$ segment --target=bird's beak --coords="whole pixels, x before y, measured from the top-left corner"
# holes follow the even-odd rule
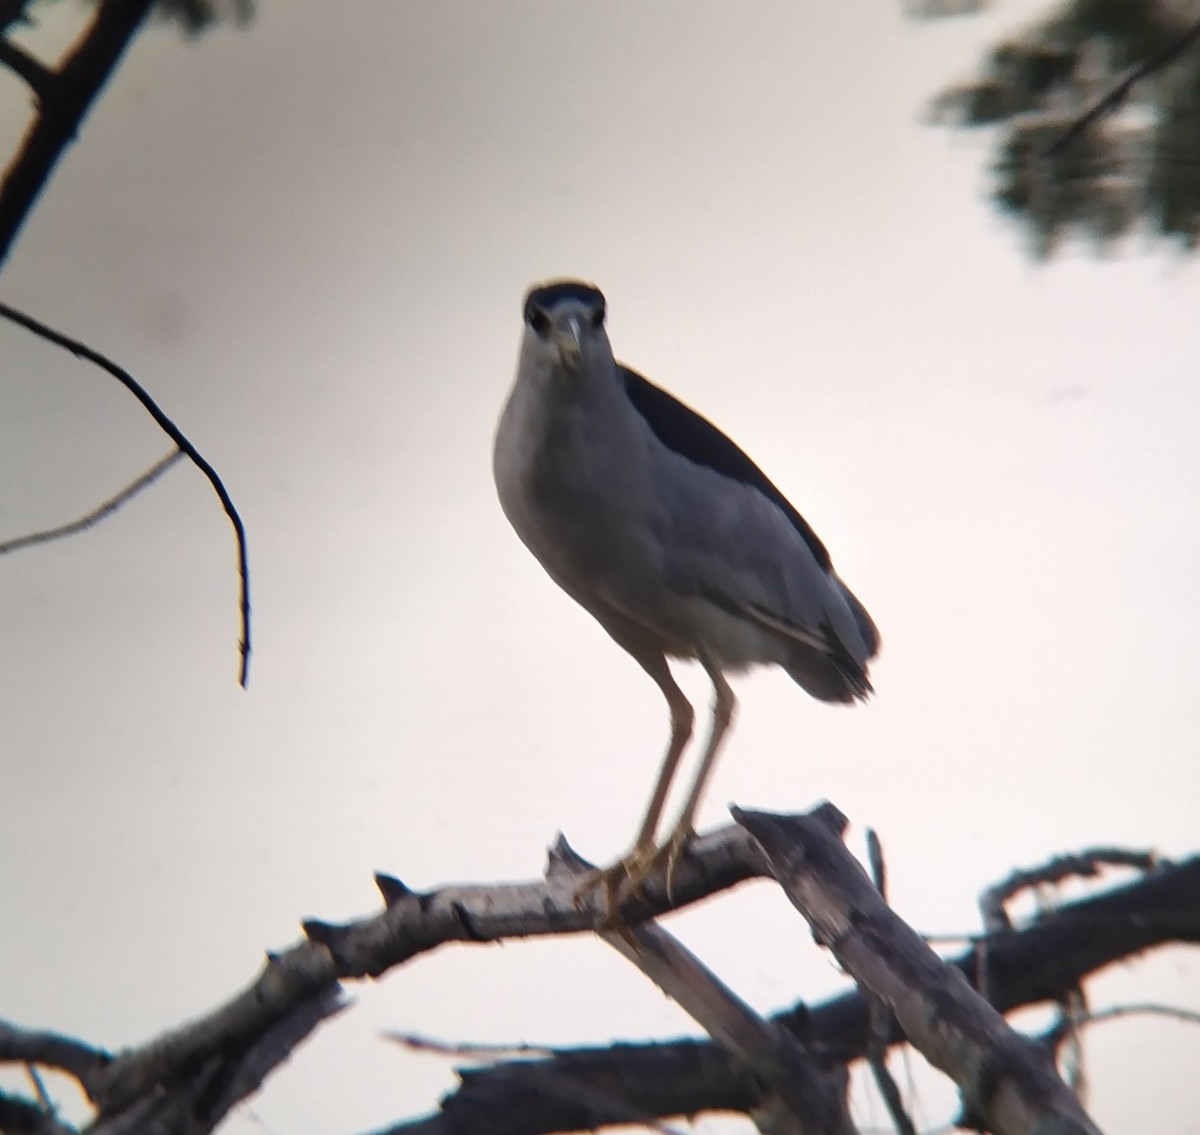
[[[566,320],[565,326],[557,327],[554,332],[554,338],[564,364],[572,366],[578,362],[582,352],[582,332],[580,322],[576,317]]]

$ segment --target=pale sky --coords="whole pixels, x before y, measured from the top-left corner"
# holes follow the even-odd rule
[[[220,30],[191,45],[159,26],[141,36],[68,154],[0,278],[3,298],[116,358],[139,378],[222,473],[249,527],[256,643],[248,692],[236,686],[237,595],[232,534],[205,481],[184,465],[96,532],[0,560],[1,795],[13,802],[0,839],[0,982],[0,1015],[120,1048],[209,1009],[254,976],[264,949],[295,941],[300,917],[355,917],[377,908],[371,871],[388,870],[415,887],[535,876],[558,829],[591,859],[612,860],[633,840],[667,735],[666,709],[654,684],[542,572],[504,522],[491,481],[491,435],[516,362],[521,296],[531,281],[565,273],[603,287],[616,354],[723,425],[806,515],[883,631],[874,702],[849,711],[813,703],[779,671],[737,679],[741,711],[700,823],[724,823],[727,803],[795,811],[826,797],[884,840],[895,909],[923,932],[974,931],[976,893],[1012,869],[1098,843],[1195,851],[1200,522],[1198,277],[1193,264],[1136,242],[1107,260],[1076,250],[1041,268],[986,202],[988,143],[923,125],[923,106],[943,83],[969,75],[983,45],[1040,5],[999,3],[994,15],[930,26],[905,23],[896,4],[661,2],[264,2],[247,31]],[[357,1005],[308,1044],[225,1129],[232,1134],[359,1131],[427,1111],[453,1082],[449,1061],[406,1054],[378,1039],[383,1028],[469,1041],[574,1044],[695,1034],[692,1023],[607,947],[585,938],[439,951],[352,993]],[[105,375],[0,324],[0,539],[68,520],[109,495],[170,447],[141,409]],[[778,890],[760,882],[668,922],[739,993],[764,1012],[847,987]],[[1092,1112],[1108,1135],[1191,1129],[1200,1033],[1158,1020],[1099,1027],[1088,1036]],[[1156,998],[1200,1010],[1200,962],[1180,950],[1116,971],[1091,985],[1092,1005]],[[946,1087],[918,1075],[917,1119],[934,1125],[955,1111]],[[0,142],[18,137],[26,92],[1,75]],[[854,1108],[863,1126],[884,1123],[883,1106],[863,1089]],[[704,674],[682,667],[684,688],[707,708]],[[79,17],[59,4],[43,44]],[[750,1130],[726,1116],[703,1130]]]

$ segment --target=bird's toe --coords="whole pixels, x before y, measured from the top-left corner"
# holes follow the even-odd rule
[[[621,916],[621,908],[630,899],[641,894],[643,885],[659,864],[662,850],[651,843],[637,845],[618,861],[607,867],[590,872],[581,879],[575,891],[575,904],[581,909],[599,904],[599,924],[601,928],[619,932],[627,927]]]

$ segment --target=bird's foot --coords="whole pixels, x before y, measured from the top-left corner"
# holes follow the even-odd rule
[[[575,890],[575,902],[580,908],[592,905],[598,892],[603,899],[597,929],[612,931],[628,938],[628,927],[621,914],[621,907],[630,898],[639,893],[647,877],[654,869],[661,852],[653,843],[638,844],[611,866],[591,871],[581,879]]]
[[[603,909],[601,927],[623,933],[627,927],[620,915],[620,908],[630,897],[641,894],[647,878],[659,871],[663,871],[668,902],[672,901],[672,885],[674,873],[689,841],[694,834],[690,825],[679,825],[664,845],[657,846],[652,843],[638,844],[627,854],[611,866],[591,872],[581,880],[575,891],[577,906],[587,905],[597,890],[603,891]]]
[[[665,888],[668,902],[674,902],[673,883],[675,871],[686,850],[687,845],[696,834],[690,822],[680,822],[672,832],[668,839],[657,852],[656,860],[665,859]]]

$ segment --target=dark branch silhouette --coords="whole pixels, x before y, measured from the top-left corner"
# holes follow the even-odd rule
[[[163,431],[206,477],[216,493],[234,529],[237,548],[240,590],[241,638],[239,649],[241,659],[239,677],[240,685],[246,687],[251,648],[248,556],[243,522],[225,486],[216,471],[157,404],[144,388],[123,368],[83,343],[68,337],[0,301],[0,314],[46,340],[100,367],[114,377],[133,394]]]
[[[12,44],[2,60],[24,78],[38,95],[38,111],[24,138],[19,152],[7,169],[0,187],[0,265],[7,257],[17,235],[65,150],[77,135],[84,118],[152,7],[155,0],[99,0],[91,24],[58,70],[52,72],[26,57],[23,61]]]

